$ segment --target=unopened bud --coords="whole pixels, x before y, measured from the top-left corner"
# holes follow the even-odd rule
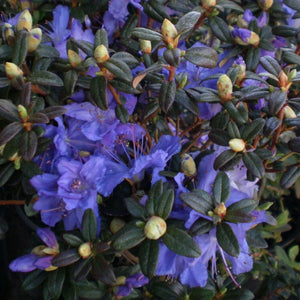
[[[28,9],[25,9],[21,14],[17,23],[17,30],[20,31],[25,28],[26,29],[29,31],[32,29],[32,17]]]
[[[5,69],[6,75],[9,79],[13,79],[23,75],[23,71],[16,65],[15,64],[10,62],[6,62],[5,65]]]
[[[73,68],[75,68],[82,62],[82,58],[74,51],[70,49],[68,51],[68,58],[70,63]]]
[[[178,43],[178,32],[175,26],[172,22],[167,19],[164,19],[161,29],[161,32],[163,36],[164,42],[169,46],[171,46],[171,48],[176,48]]]
[[[214,210],[214,214],[218,216],[222,221],[223,219],[226,215],[226,208],[224,204],[225,203],[221,203],[219,204],[218,204],[216,208]]]
[[[246,65],[242,57],[240,57],[234,62],[233,67],[236,67],[238,70],[236,80],[236,84],[240,84],[245,78],[246,74]]]
[[[217,83],[218,94],[223,101],[229,101],[232,99],[232,95],[233,87],[231,79],[225,74],[224,74],[222,75],[221,75]]]
[[[22,120],[23,121],[27,121],[28,117],[27,109],[22,105],[21,104],[17,106],[18,110],[18,113],[20,117]]]
[[[140,40],[140,48],[142,52],[146,54],[150,54],[152,50],[152,48],[151,41],[147,40]]]
[[[59,268],[56,266],[51,265],[47,268],[43,270],[46,271],[47,271],[47,272],[56,270],[57,269]]]
[[[11,25],[7,23],[5,23],[5,38],[8,43],[11,42],[9,41],[15,37],[15,35],[14,31]]]
[[[114,234],[120,230],[120,229],[124,227],[126,223],[125,222],[125,221],[119,218],[113,218],[113,219],[110,224],[110,229],[113,234]]]
[[[126,281],[126,277],[124,276],[119,276],[116,278],[115,285],[117,286],[121,285],[125,285]]]
[[[258,0],[258,3],[260,7],[264,10],[268,10],[273,4],[273,0]]]
[[[45,256],[45,252],[44,254],[43,249],[47,248],[45,247],[47,246],[41,245],[34,247],[31,252],[31,253],[36,255],[39,256]]]
[[[158,239],[165,234],[167,227],[166,222],[161,218],[157,216],[152,216],[147,222],[144,228],[144,232],[147,238],[152,240],[156,240]]]
[[[103,63],[107,61],[110,57],[107,49],[104,45],[101,45],[97,46],[97,47],[94,52],[94,56],[98,64],[99,63]]]
[[[31,3],[30,2],[32,1],[20,0],[21,4],[21,8],[22,10],[29,9],[31,7]]]
[[[45,254],[43,255],[57,255],[59,253],[59,249],[56,248],[46,247],[41,251]]]
[[[184,77],[183,75],[182,77],[179,83],[179,84],[178,88],[181,89],[182,89],[186,86],[188,79],[188,75],[185,73]]]
[[[189,177],[196,175],[197,171],[195,162],[193,158],[188,154],[184,154],[181,161],[181,168],[185,175]]]
[[[86,243],[84,243],[79,246],[78,251],[79,255],[84,259],[89,257],[92,253],[92,244],[88,242]]]
[[[28,52],[32,52],[36,50],[41,42],[42,38],[42,32],[40,28],[35,28],[31,30],[28,39]]]
[[[256,46],[259,44],[260,40],[259,36],[256,33],[244,28],[236,28],[231,31],[233,37],[236,43],[240,45],[252,45]]]
[[[292,81],[297,75],[297,71],[298,70],[294,69],[291,71],[290,72],[288,75],[288,81]]]
[[[215,7],[216,5],[216,0],[202,0],[202,5],[204,9],[208,9],[212,7]]]
[[[240,152],[245,150],[245,143],[243,139],[234,138],[229,141],[229,146],[232,150],[236,152]]]
[[[285,106],[284,109],[284,118],[297,118],[297,116],[293,109],[289,106]]]

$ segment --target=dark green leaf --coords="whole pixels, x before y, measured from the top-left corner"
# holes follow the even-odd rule
[[[280,90],[276,90],[267,96],[266,99],[268,102],[268,107],[271,114],[275,115],[279,114],[278,113],[285,103],[287,98],[287,96],[286,92]]]
[[[155,215],[155,210],[156,204],[158,200],[163,192],[163,181],[161,180],[159,180],[152,186],[148,196],[148,199],[146,203],[146,207],[147,211],[151,216]]]
[[[21,141],[19,153],[25,161],[31,161],[34,156],[36,152],[38,143],[38,139],[36,134],[34,131],[30,131],[22,134],[21,139]]]
[[[300,65],[300,59],[299,55],[296,55],[298,54],[291,52],[287,51],[283,53],[283,60],[288,63],[291,64],[295,64]]]
[[[244,124],[248,121],[247,119],[249,118],[245,118],[244,111],[240,111],[231,101],[228,101],[224,103],[224,105],[226,109],[230,116],[231,117],[239,124]],[[241,106],[242,103],[240,103],[239,106],[239,107],[243,108]]]
[[[229,179],[226,173],[224,172],[219,172],[216,177],[213,188],[213,194],[216,204],[225,203],[228,199],[230,194],[231,188]]]
[[[261,178],[264,176],[265,172],[264,166],[261,160],[258,155],[253,152],[248,152],[243,154],[243,161],[250,173],[259,178]]]
[[[212,300],[215,294],[215,292],[213,290],[205,289],[198,287],[194,288],[193,288],[190,295],[189,294],[189,299],[192,300]]]
[[[90,89],[91,95],[93,98],[98,107],[103,110],[107,110],[108,109],[107,90],[107,81],[105,77],[101,76],[97,76],[92,79],[90,85]]]
[[[187,50],[186,51],[184,57],[185,59],[198,66],[206,68],[215,68],[217,64],[218,60],[218,56],[217,52],[213,49],[208,47],[194,47]]]
[[[8,100],[0,99],[0,117],[6,120],[14,122],[20,120],[17,107],[10,101]]]
[[[127,64],[120,60],[112,59],[112,58],[107,61],[108,62],[103,63],[103,66],[107,69],[114,75],[118,78],[119,78],[125,81],[132,81],[132,74],[130,69]]]
[[[228,141],[229,143],[230,138],[227,133],[226,131],[216,128],[217,129],[212,129],[210,133],[209,132],[209,137],[212,142],[217,144],[218,145],[224,146],[228,146]]]
[[[19,122],[13,122],[8,125],[1,131],[0,136],[0,146],[7,143],[8,142],[13,138],[23,129],[23,125]]]
[[[251,48],[247,51],[246,60],[246,62],[247,70],[254,71],[255,71],[257,66],[259,62],[260,56],[260,49],[258,48],[253,48],[255,47]]]
[[[22,283],[22,288],[26,291],[28,291],[36,288],[41,285],[44,280],[46,279],[47,275],[47,273],[42,270],[38,270],[38,269],[28,274],[24,281]]]
[[[50,106],[39,112],[45,114],[49,119],[53,119],[67,112],[67,109],[65,107],[61,106]]]
[[[64,84],[61,78],[57,75],[51,72],[47,71],[34,71],[36,72],[32,72],[28,77],[28,80],[32,82],[34,84],[49,86],[54,86],[59,87],[64,85]]]
[[[5,44],[0,46],[0,58],[3,60],[8,60],[12,57],[13,53],[12,49],[9,45],[5,45]]]
[[[234,121],[229,121],[227,129],[228,131],[229,136],[231,139],[236,138],[241,138],[240,132],[238,127]],[[226,147],[228,144],[227,142]]]
[[[141,245],[139,249],[139,262],[141,269],[141,270],[147,277],[151,278],[155,273],[157,266],[158,262],[159,250],[159,242],[154,240],[150,240],[146,239]]]
[[[64,235],[63,233],[63,238],[65,242],[74,247],[78,247],[85,242],[82,239],[75,235],[66,233]]]
[[[9,86],[10,82],[8,78],[4,77],[2,78],[0,78],[0,88],[6,87]]]
[[[255,220],[255,217],[253,217],[250,215],[242,211],[237,210],[233,210],[231,211],[227,211],[226,215],[224,219],[225,220],[231,223],[249,223]]]
[[[137,28],[136,28],[132,31],[131,35],[140,39],[154,41],[162,41],[162,35],[159,33],[150,29],[146,28],[139,27]]]
[[[20,32],[16,40],[13,50],[12,62],[17,65],[19,66],[24,62],[27,55],[28,47],[28,37],[29,33],[26,31],[24,30]]]
[[[280,72],[281,72],[281,68],[279,64],[275,59],[270,56],[264,56],[260,58],[260,62],[266,71],[267,71],[272,74],[276,76],[276,77],[279,76]]]
[[[68,40],[80,49],[88,55],[88,56],[93,57],[94,53],[93,54],[94,46],[94,45],[89,42],[83,40],[79,40],[72,38]]]
[[[49,119],[47,115],[43,113],[39,112],[36,113],[30,117],[28,121],[32,123],[39,123],[43,124],[44,123],[48,123],[49,121]]]
[[[248,125],[246,125],[242,132],[242,139],[246,141],[250,141],[254,139],[258,134],[260,134],[265,124],[265,120],[261,118],[257,118],[259,119],[252,120],[254,121]]]
[[[268,247],[268,243],[262,238],[260,233],[254,228],[255,229],[248,230],[246,233],[246,239],[249,246],[259,248],[266,248]]]
[[[129,120],[129,115],[126,108],[122,105],[117,105],[115,109],[115,112],[118,119],[124,124],[126,124]]]
[[[237,154],[237,153],[232,150],[226,150],[219,155],[218,155],[214,162],[214,164],[213,166],[215,170],[221,169],[223,167],[227,164],[233,159],[234,159]]]
[[[86,241],[92,241],[96,240],[97,236],[97,224],[96,217],[92,209],[87,209],[84,213],[82,221],[82,230],[81,230],[83,237],[85,240]]]
[[[166,232],[162,237],[162,239],[165,245],[172,251],[179,255],[180,255],[188,257],[194,257],[192,258],[199,257],[201,254],[201,250],[198,245],[193,239],[191,236],[190,236],[184,231],[178,228],[170,227],[169,227]]]
[[[96,280],[100,280],[101,281],[107,285],[112,285],[115,283],[116,279],[112,266],[101,256],[99,254],[92,262],[92,268],[91,273]]]
[[[76,70],[72,69],[64,73],[64,86],[66,91],[66,95],[69,96],[73,95],[77,81],[78,77],[78,74]]]
[[[87,277],[87,276],[90,272],[92,268],[92,260],[95,258],[91,257],[88,257],[88,258],[80,260],[76,263],[74,265],[73,274],[72,274],[75,281],[81,281],[85,278]]]
[[[133,86],[127,81],[123,81],[119,79],[112,79],[114,80],[110,80],[110,84],[117,90],[121,92],[127,93],[130,94],[140,94],[141,92],[138,85],[137,88],[133,88]]]
[[[292,37],[296,36],[297,32],[297,29],[293,27],[286,25],[277,25],[279,26],[275,26],[272,28],[272,32],[274,35],[278,35],[284,37]]]
[[[0,187],[4,186],[4,185],[10,178],[14,172],[15,170],[13,163],[8,163],[8,164],[0,166]]]
[[[77,249],[70,249],[63,251],[58,254],[52,259],[51,263],[53,266],[62,267],[70,265],[78,261],[80,258],[79,254]]]
[[[250,213],[254,210],[253,209],[257,207],[258,202],[254,200],[250,199],[243,199],[243,200],[236,202],[228,207],[227,210],[227,212],[234,211],[238,211],[246,213]]]
[[[138,66],[140,63],[132,54],[122,51],[118,52],[114,53],[111,58],[115,60],[120,60],[127,64],[130,68],[134,68]]]
[[[295,152],[300,153],[300,137],[297,137],[293,139],[288,142],[288,146],[291,151]]]
[[[276,117],[272,117],[267,120],[263,130],[264,135],[267,136],[271,136],[274,132],[281,124],[281,120]]]
[[[217,17],[211,17],[208,19],[208,23],[211,28],[213,32],[217,37],[217,38],[221,40],[221,41],[228,42],[231,40],[231,36],[230,31],[226,22],[221,18],[216,16]]]
[[[117,250],[126,250],[131,248],[139,244],[145,239],[144,230],[141,228],[140,228],[130,224],[126,225],[115,234],[113,238],[112,246]]]
[[[142,205],[132,198],[127,198],[126,197],[125,202],[127,209],[131,215],[135,217],[135,218],[139,218],[145,221],[147,217],[147,214],[145,209]]]
[[[201,13],[196,11],[191,11],[181,17],[176,24],[176,28],[178,32],[181,36],[186,33],[192,30],[196,24],[199,19],[201,15]]]
[[[292,166],[284,173],[280,180],[280,183],[281,187],[285,188],[290,188],[296,181],[299,178],[300,174],[300,168],[296,166]]]
[[[212,229],[214,228],[214,224],[210,221],[206,219],[202,218],[199,218],[194,222],[189,231],[189,233],[193,236],[201,235],[208,232]]]
[[[107,33],[105,29],[98,29],[95,34],[94,48],[95,48],[100,45],[104,45],[107,49],[109,47]]]
[[[59,299],[59,298],[61,294],[65,279],[65,270],[64,268],[60,268],[56,270],[49,273],[48,276],[46,283],[44,286],[44,290],[45,288],[47,292],[51,299],[55,299],[55,300]]]
[[[231,299],[238,300],[250,300],[255,299],[255,295],[249,290],[248,290],[242,289],[244,290],[236,290],[227,292],[223,298],[221,299],[224,300],[233,300]]]
[[[239,243],[236,237],[231,228],[227,223],[223,222],[219,224],[218,223],[217,228],[216,236],[219,244],[224,251],[231,256],[236,257],[239,255],[240,251]]]
[[[175,99],[176,89],[176,85],[174,81],[169,82],[168,80],[167,82],[165,82],[161,85],[159,97],[159,103],[162,110],[163,110],[166,114],[172,105]]]
[[[155,215],[160,217],[164,219],[167,219],[172,209],[174,201],[174,191],[171,189],[167,189],[169,190],[164,191],[161,196],[160,196],[155,208]]]
[[[60,55],[58,51],[53,47],[48,45],[42,44],[36,49],[35,53],[36,53],[38,57],[42,58],[43,57],[47,57],[47,58],[51,57],[52,58],[59,57]]]
[[[206,192],[202,190],[194,190],[193,192],[180,194],[180,197],[185,203],[198,212],[206,215],[213,207],[213,201],[209,193]]]

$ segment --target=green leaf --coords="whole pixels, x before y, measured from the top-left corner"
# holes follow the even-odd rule
[[[213,194],[216,204],[225,203],[228,199],[230,194],[231,188],[229,179],[226,173],[224,172],[219,172],[216,177],[213,188]]]
[[[253,217],[250,215],[242,211],[236,210],[230,210],[232,211],[227,211],[226,215],[224,219],[225,220],[231,223],[249,223],[255,220],[255,217]]]
[[[65,242],[74,247],[78,247],[85,242],[82,239],[75,235],[66,233],[64,235],[63,233],[63,238]]]
[[[77,81],[78,77],[78,74],[76,70],[72,69],[64,73],[64,85],[67,97],[73,95]]]
[[[94,48],[95,48],[100,45],[104,45],[107,49],[109,47],[107,33],[105,29],[98,29],[95,34]]]
[[[0,88],[2,88],[6,87],[10,85],[10,82],[8,78],[4,77],[2,78],[0,78]]]
[[[61,106],[51,106],[46,108],[39,112],[45,114],[49,119],[53,119],[61,115],[66,113],[67,111],[67,109],[65,107]]]
[[[163,82],[160,89],[159,98],[159,103],[162,110],[163,110],[166,114],[172,105],[175,99],[176,89],[176,85],[174,81],[169,82],[168,80],[167,82]]]
[[[135,217],[135,218],[139,218],[145,221],[146,221],[147,217],[147,214],[145,209],[142,205],[132,198],[127,198],[126,197],[125,202],[127,209],[131,215]]]
[[[29,33],[27,31],[23,30],[24,31],[19,32],[17,37],[16,40],[13,50],[12,62],[17,65],[20,66],[25,60],[27,55],[28,47],[28,37]]]
[[[12,57],[13,53],[12,49],[9,45],[5,45],[5,44],[0,46],[0,58],[5,61],[5,60],[9,60]]]
[[[242,289],[244,290],[240,290],[228,291],[222,299],[223,300],[233,300],[231,299],[238,300],[250,300],[255,299],[255,295],[249,290]]]
[[[258,155],[253,152],[248,152],[243,154],[243,161],[250,173],[259,178],[261,178],[263,177],[265,173],[265,169],[263,164],[261,160]]]
[[[214,143],[218,145],[224,146],[228,146],[228,145],[230,138],[226,131],[222,130],[223,129],[215,128],[217,129],[212,129],[209,133],[209,139]]]
[[[237,153],[232,150],[225,150],[225,151],[218,155],[214,162],[214,164],[213,166],[215,170],[222,169],[224,167],[231,161],[236,157]]]
[[[258,64],[259,64],[260,54],[260,49],[258,48],[253,48],[255,47],[248,49],[246,56],[246,62],[247,70],[254,71],[255,71]]]
[[[236,138],[241,138],[240,132],[238,127],[234,121],[229,121],[227,128],[229,136],[231,139]],[[226,147],[228,144],[227,142]]]
[[[95,258],[91,257],[88,257],[88,258],[80,260],[76,263],[75,262],[72,276],[73,277],[75,281],[81,281],[86,278],[89,274],[92,268],[92,260]]]
[[[170,227],[169,227],[166,232],[162,237],[162,239],[165,245],[172,251],[179,255],[196,258],[200,256],[201,254],[201,250],[196,242],[184,231],[178,228]]]
[[[86,241],[92,241],[96,240],[97,236],[97,224],[96,217],[92,209],[87,209],[84,213],[82,221],[82,230],[81,230],[83,237],[85,240]]]
[[[250,213],[256,208],[258,203],[256,200],[248,199],[244,199],[239,201],[231,205],[227,208],[227,212],[239,211],[242,212],[246,213]]]
[[[134,68],[138,66],[140,63],[132,54],[122,51],[118,52],[117,52],[111,56],[111,58],[116,60],[120,60],[127,64],[130,68]]]
[[[287,51],[283,53],[282,59],[287,63],[291,64],[295,64],[300,65],[300,59],[299,55],[295,54],[297,53]]]
[[[239,124],[245,124],[248,120],[247,113],[245,116],[244,108],[242,103],[239,103],[238,108],[230,101],[228,101],[224,103],[224,105],[225,107],[230,116],[231,117]]]
[[[0,99],[0,117],[6,120],[14,122],[17,121],[19,121],[18,109],[17,108],[11,101],[3,99]]]
[[[47,71],[37,71],[30,73],[30,75],[28,76],[28,80],[32,82],[34,84],[49,86],[53,86],[58,87],[65,85],[64,84],[61,78],[57,75],[51,72]]]
[[[133,30],[131,34],[134,37],[136,37],[140,39],[154,41],[162,41],[162,35],[159,33],[150,29],[139,27]]]
[[[190,62],[198,66],[206,68],[215,68],[217,64],[218,60],[218,56],[217,52],[213,49],[208,47],[192,47],[194,48],[189,48],[185,53],[184,58]]]
[[[192,30],[196,24],[199,19],[201,15],[201,13],[197,11],[191,11],[181,17],[176,24],[176,28],[178,32],[181,36],[186,33]]]
[[[36,134],[34,131],[30,131],[28,132],[24,132],[21,137],[21,141],[19,153],[25,161],[31,161],[34,156],[36,152],[38,143],[38,139]]]
[[[280,185],[281,187],[287,189],[285,188],[290,188],[296,181],[299,178],[300,174],[300,168],[296,166],[291,166],[293,167],[289,167],[288,169],[283,175],[280,180]]]
[[[8,142],[16,136],[23,128],[22,124],[19,122],[15,122],[8,124],[0,133],[0,146],[7,143]]]
[[[127,224],[121,229],[113,236],[112,246],[117,250],[121,251],[129,249],[134,247],[142,242],[145,238],[144,231],[143,229],[130,224]]]
[[[22,288],[26,291],[29,291],[36,288],[42,284],[43,282],[47,277],[47,273],[42,270],[38,270],[38,269],[30,273],[29,273],[25,279],[22,284]]]
[[[59,267],[62,267],[67,266],[73,264],[79,260],[80,260],[81,257],[80,256],[77,249],[70,249],[63,251],[56,255],[51,261],[51,265]]]
[[[128,123],[129,121],[129,115],[126,108],[122,105],[117,105],[115,109],[115,113],[117,118],[124,124]]]
[[[139,249],[139,262],[141,269],[141,270],[147,277],[151,278],[155,273],[157,266],[158,262],[159,250],[159,242],[155,240],[150,240],[146,239],[141,245]]]
[[[44,288],[51,299],[53,299],[58,300],[61,294],[65,279],[65,270],[64,268],[60,268],[56,270],[55,271],[49,272],[47,280],[44,286]]]
[[[15,170],[14,165],[11,163],[7,163],[9,164],[3,165],[0,168],[0,187],[4,186],[4,185],[10,178],[11,177]]]
[[[167,189],[169,190],[164,191],[161,196],[160,196],[155,208],[155,215],[160,217],[166,220],[171,212],[173,206],[174,200],[174,191],[171,189]]]
[[[269,110],[272,115],[277,115],[278,113],[285,103],[287,98],[287,96],[286,92],[279,90],[277,90],[266,96],[266,100],[268,101],[268,106]]]
[[[191,289],[191,294],[189,295],[189,299],[192,300],[212,300],[215,294],[215,292],[213,290],[205,289],[198,287]]]
[[[91,95],[98,107],[103,110],[107,110],[108,109],[107,90],[107,81],[105,77],[101,76],[97,76],[92,79],[90,85],[90,89]]]
[[[288,142],[288,146],[291,151],[294,152],[300,153],[300,137],[297,137],[292,139]]]
[[[184,202],[192,208],[198,212],[206,215],[213,207],[213,201],[209,193],[206,192],[202,190],[194,190],[193,192],[187,193],[183,193],[179,196],[183,202]]]
[[[256,136],[260,134],[265,124],[265,120],[261,118],[260,118],[253,120],[250,124],[245,126],[242,132],[242,139],[246,141],[250,141],[254,139]]]
[[[231,228],[227,223],[223,222],[217,225],[217,230],[216,234],[217,240],[219,244],[224,251],[231,256],[236,257],[239,255],[240,251],[239,243],[236,237]]]
[[[281,124],[281,120],[276,117],[272,117],[267,120],[263,129],[263,132],[265,136],[271,136],[275,131]]]
[[[264,68],[265,70],[274,75],[277,77],[278,77],[281,71],[281,68],[279,64],[275,59],[270,56],[264,56],[260,58],[260,62]]]
[[[49,119],[47,115],[43,113],[39,112],[35,113],[34,115],[30,116],[29,120],[28,121],[34,124],[35,123],[43,124],[44,123],[49,123],[50,120]]]
[[[100,280],[101,281],[107,285],[112,285],[115,283],[116,279],[112,266],[101,256],[99,254],[92,262],[92,268],[91,273],[96,280]]]
[[[130,69],[127,64],[120,60],[112,59],[112,58],[107,61],[108,62],[103,63],[103,66],[107,69],[114,75],[118,78],[122,79],[122,80],[131,82],[133,78],[132,75],[132,73]]]
[[[155,183],[154,184],[151,188],[148,195],[148,199],[146,203],[146,209],[150,216],[156,215],[155,214],[155,210],[156,204],[158,200],[163,192],[163,182],[164,181],[160,180]]]
[[[140,94],[141,92],[140,87],[134,88],[133,87],[128,81],[123,81],[119,79],[112,79],[111,81],[110,79],[110,84],[117,90],[121,92],[122,92],[130,94]]]
[[[70,38],[69,41],[74,45],[80,49],[84,52],[90,57],[93,57],[94,53],[94,45],[91,43],[83,40],[79,40],[72,38]]]
[[[84,298],[90,299],[94,299],[98,300],[102,298],[104,296],[105,292],[99,288],[99,284],[97,284],[97,283],[85,280],[86,281],[83,281],[76,283],[76,287],[78,292],[78,296]]]
[[[144,3],[143,8],[144,8],[144,12],[150,17],[159,22],[164,22],[162,21],[166,18],[169,19],[170,17],[167,12],[165,5],[159,1],[155,0],[149,0],[148,2]]]
[[[189,231],[189,232],[192,236],[196,236],[201,235],[208,232],[212,229],[214,228],[214,224],[210,221],[206,219],[200,217],[200,218],[195,221],[192,225]]]
[[[47,45],[43,44],[41,44],[36,50],[35,52],[39,58],[45,57],[50,58],[55,58],[60,56],[59,52],[52,46]]]
[[[284,37],[294,37],[296,36],[298,31],[297,28],[292,27],[288,25],[277,25],[279,26],[275,26],[272,28],[272,32],[274,35],[278,35]]]
[[[228,25],[222,18],[215,16],[217,17],[211,17],[208,19],[208,23],[216,37],[222,41],[226,42],[230,42],[231,40],[231,36],[230,31],[228,27]]]

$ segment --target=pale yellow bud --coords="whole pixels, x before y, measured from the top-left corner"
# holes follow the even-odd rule
[[[101,45],[97,46],[97,47],[94,52],[94,56],[98,64],[99,63],[103,63],[107,61],[110,57],[107,49],[104,45]]]
[[[121,285],[125,285],[126,281],[126,277],[124,276],[119,276],[116,278],[115,285],[117,286]]]
[[[21,76],[23,75],[23,71],[16,65],[15,64],[10,62],[6,62],[5,65],[5,69],[6,75],[9,79],[13,79],[19,76]]]
[[[194,159],[188,154],[184,154],[181,161],[181,168],[185,175],[189,177],[196,175],[197,171],[196,169],[196,165]]]
[[[82,58],[74,51],[70,49],[68,51],[68,55],[69,61],[72,67],[75,68],[82,62]]]
[[[212,7],[215,7],[216,5],[216,0],[202,0],[202,5],[204,9],[208,9]]]
[[[151,41],[147,40],[140,40],[140,48],[143,53],[150,54],[152,50]]]
[[[144,228],[144,232],[147,238],[152,240],[156,240],[158,239],[165,234],[167,227],[166,222],[161,218],[157,216],[152,216],[147,222]]]
[[[86,243],[84,243],[79,246],[78,251],[79,255],[84,259],[89,257],[92,253],[92,244],[88,242]]]
[[[273,4],[273,0],[258,0],[258,3],[260,7],[264,10],[268,10]]]
[[[236,152],[240,152],[245,150],[245,144],[244,140],[236,138],[229,140],[229,146],[232,150]]]
[[[217,206],[214,210],[214,214],[220,217],[221,221],[226,215],[226,208],[224,204],[225,203],[221,203],[217,205]]]
[[[16,107],[18,108],[18,112],[20,117],[23,121],[27,121],[28,117],[27,109],[22,105],[20,104]]]
[[[284,109],[284,118],[297,118],[297,116],[293,109],[289,106],[285,106]]]
[[[20,31],[25,28],[26,29],[29,31],[32,29],[32,17],[29,11],[27,9],[23,11],[20,16],[17,25],[17,30]]]
[[[113,234],[114,234],[120,230],[120,229],[124,227],[126,223],[122,219],[118,218],[113,218],[113,219],[110,224],[110,229]]]
[[[177,47],[178,41],[178,32],[176,28],[172,22],[167,19],[164,19],[161,29],[161,34],[162,32],[164,42],[168,45],[170,45],[173,47]]]
[[[232,93],[233,87],[231,79],[225,74],[224,74],[222,75],[221,75],[217,83],[217,85],[218,93],[221,99],[225,101],[228,101],[232,99]]]
[[[52,271],[53,271],[57,269],[58,269],[58,267],[50,265],[48,268],[44,269],[44,271],[49,271],[47,272]]]
[[[41,42],[42,38],[42,32],[40,28],[35,28],[31,30],[28,39],[28,52],[32,52],[36,50]]]

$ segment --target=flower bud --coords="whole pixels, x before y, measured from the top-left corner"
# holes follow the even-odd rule
[[[146,54],[150,54],[152,50],[152,48],[151,41],[147,40],[140,40],[140,48],[142,52]]]
[[[284,109],[284,118],[297,118],[297,116],[293,109],[289,106],[285,106]]]
[[[158,239],[165,234],[167,227],[166,222],[161,218],[156,216],[152,216],[147,222],[144,228],[144,232],[147,238],[152,240],[156,240]]]
[[[22,121],[27,121],[28,117],[27,109],[22,105],[20,103],[17,108],[18,108],[18,112],[19,116],[20,117]]]
[[[185,175],[189,177],[194,176],[195,176],[197,172],[196,165],[193,158],[188,154],[184,154],[181,161],[181,168]]]
[[[229,141],[229,146],[232,150],[236,152],[240,152],[245,150],[245,143],[243,139],[234,138]]]
[[[121,285],[125,285],[126,281],[126,277],[124,276],[119,276],[116,278],[115,285],[117,286]]]
[[[70,63],[73,68],[75,68],[82,62],[82,58],[74,51],[70,49],[68,51],[68,58]]]
[[[297,71],[298,70],[294,69],[293,70],[289,72],[288,77],[288,81],[292,81],[292,79],[294,79],[297,75]]]
[[[36,50],[41,42],[42,38],[42,32],[40,28],[35,28],[31,30],[28,39],[28,52],[32,52]]]
[[[39,246],[34,247],[31,252],[31,253],[36,255],[39,256],[45,256],[45,253],[42,251],[47,247],[43,245],[39,245]]]
[[[20,2],[21,6],[21,8],[22,10],[29,9],[31,5],[30,1],[31,2],[32,1],[24,0],[20,0],[21,4]]]
[[[15,64],[10,62],[6,62],[5,65],[5,69],[6,75],[9,79],[13,79],[23,75],[23,71],[16,65]]]
[[[59,249],[57,248],[45,247],[42,251],[43,254],[44,252],[44,255],[57,255],[59,253]]]
[[[103,63],[107,61],[110,57],[107,49],[104,45],[101,45],[97,46],[97,47],[94,52],[94,56],[98,64],[99,63]]]
[[[170,45],[170,48],[176,48],[178,43],[178,33],[176,28],[172,22],[167,19],[164,19],[161,29],[161,32],[163,36],[164,41],[168,46],[169,47]]]
[[[238,70],[236,81],[236,84],[240,84],[245,78],[246,74],[246,65],[242,57],[240,57],[234,62],[233,67],[236,67]]]
[[[17,30],[20,31],[25,28],[26,29],[29,31],[32,29],[32,17],[28,9],[25,9],[21,14],[17,23]]]
[[[226,101],[230,101],[232,98],[232,93],[233,87],[231,79],[225,74],[221,75],[217,83],[218,95],[219,93],[220,98],[226,102]]]
[[[268,10],[273,4],[273,0],[258,0],[258,3],[260,7],[264,10]]]
[[[45,271],[49,271],[47,272],[52,271],[53,271],[59,268],[56,266],[51,265],[47,268],[43,270]]]
[[[84,259],[88,258],[92,253],[92,244],[88,242],[86,243],[84,243],[79,246],[78,251],[79,255]]]
[[[221,203],[219,204],[218,204],[216,208],[214,210],[214,214],[218,216],[221,220],[226,216],[226,208],[224,204],[225,203]]]
[[[202,0],[202,6],[204,9],[208,9],[212,7],[215,7],[216,5],[216,0]]]
[[[120,229],[124,227],[126,223],[123,220],[119,218],[113,218],[113,219],[110,224],[110,229],[113,234],[114,234],[120,230]]]
[[[260,40],[259,36],[256,33],[244,28],[236,28],[232,30],[231,33],[236,43],[240,45],[252,45],[256,46],[259,44]]]
[[[15,37],[15,35],[14,31],[12,27],[9,23],[5,23],[4,25],[5,29],[5,38],[8,43],[11,42],[9,41]]]

